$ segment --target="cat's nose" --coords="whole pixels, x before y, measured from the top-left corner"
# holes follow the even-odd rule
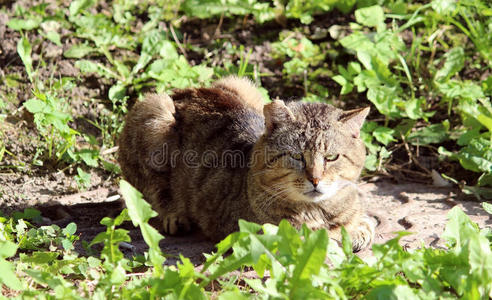
[[[313,184],[314,188],[315,186],[316,188],[319,183],[319,178],[309,178],[309,181]]]

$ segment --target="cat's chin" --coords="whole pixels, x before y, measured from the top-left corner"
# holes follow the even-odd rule
[[[311,202],[315,203],[323,201],[327,199],[326,195],[323,193],[318,191],[318,190],[314,190],[303,194],[304,198],[307,199],[307,202]]]
[[[303,195],[307,202],[311,202],[316,203],[324,201],[329,199],[336,195],[338,191],[350,183],[350,182],[339,180],[328,183],[324,182],[320,183],[317,188],[307,191]]]

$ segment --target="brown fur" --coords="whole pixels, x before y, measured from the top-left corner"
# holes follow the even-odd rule
[[[208,238],[217,240],[238,229],[237,220],[242,219],[259,223],[278,223],[285,218],[298,228],[304,223],[313,228],[328,228],[331,237],[340,240],[340,229],[343,225],[352,236],[355,251],[371,244],[374,233],[374,223],[361,209],[360,196],[354,183],[358,179],[365,160],[365,149],[358,133],[368,112],[368,108],[344,112],[327,104],[274,101],[264,106],[261,95],[248,80],[230,77],[218,82],[210,88],[187,89],[176,91],[171,98],[166,95],[148,95],[145,100],[136,104],[127,117],[127,122],[120,139],[120,162],[125,178],[144,194],[158,212],[166,232],[171,234],[190,230],[192,224],[197,225]]]

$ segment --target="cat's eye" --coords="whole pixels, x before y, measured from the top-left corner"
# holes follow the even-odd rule
[[[325,158],[326,161],[331,162],[335,161],[339,158],[339,154],[334,154],[330,155],[326,155]]]
[[[295,154],[291,154],[291,157],[296,160],[302,161],[303,159],[303,154],[301,153],[293,153]]]

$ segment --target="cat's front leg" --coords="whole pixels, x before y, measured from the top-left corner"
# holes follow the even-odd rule
[[[162,217],[163,231],[167,234],[174,235],[178,234],[187,233],[191,231],[191,223],[188,217],[178,214],[174,213],[170,213],[168,214],[167,214]]]
[[[374,242],[375,231],[377,224],[376,220],[372,217],[365,214],[363,214],[360,218],[348,226],[347,225],[346,229],[350,236],[352,241],[352,248],[355,253],[366,248],[370,246]]]

